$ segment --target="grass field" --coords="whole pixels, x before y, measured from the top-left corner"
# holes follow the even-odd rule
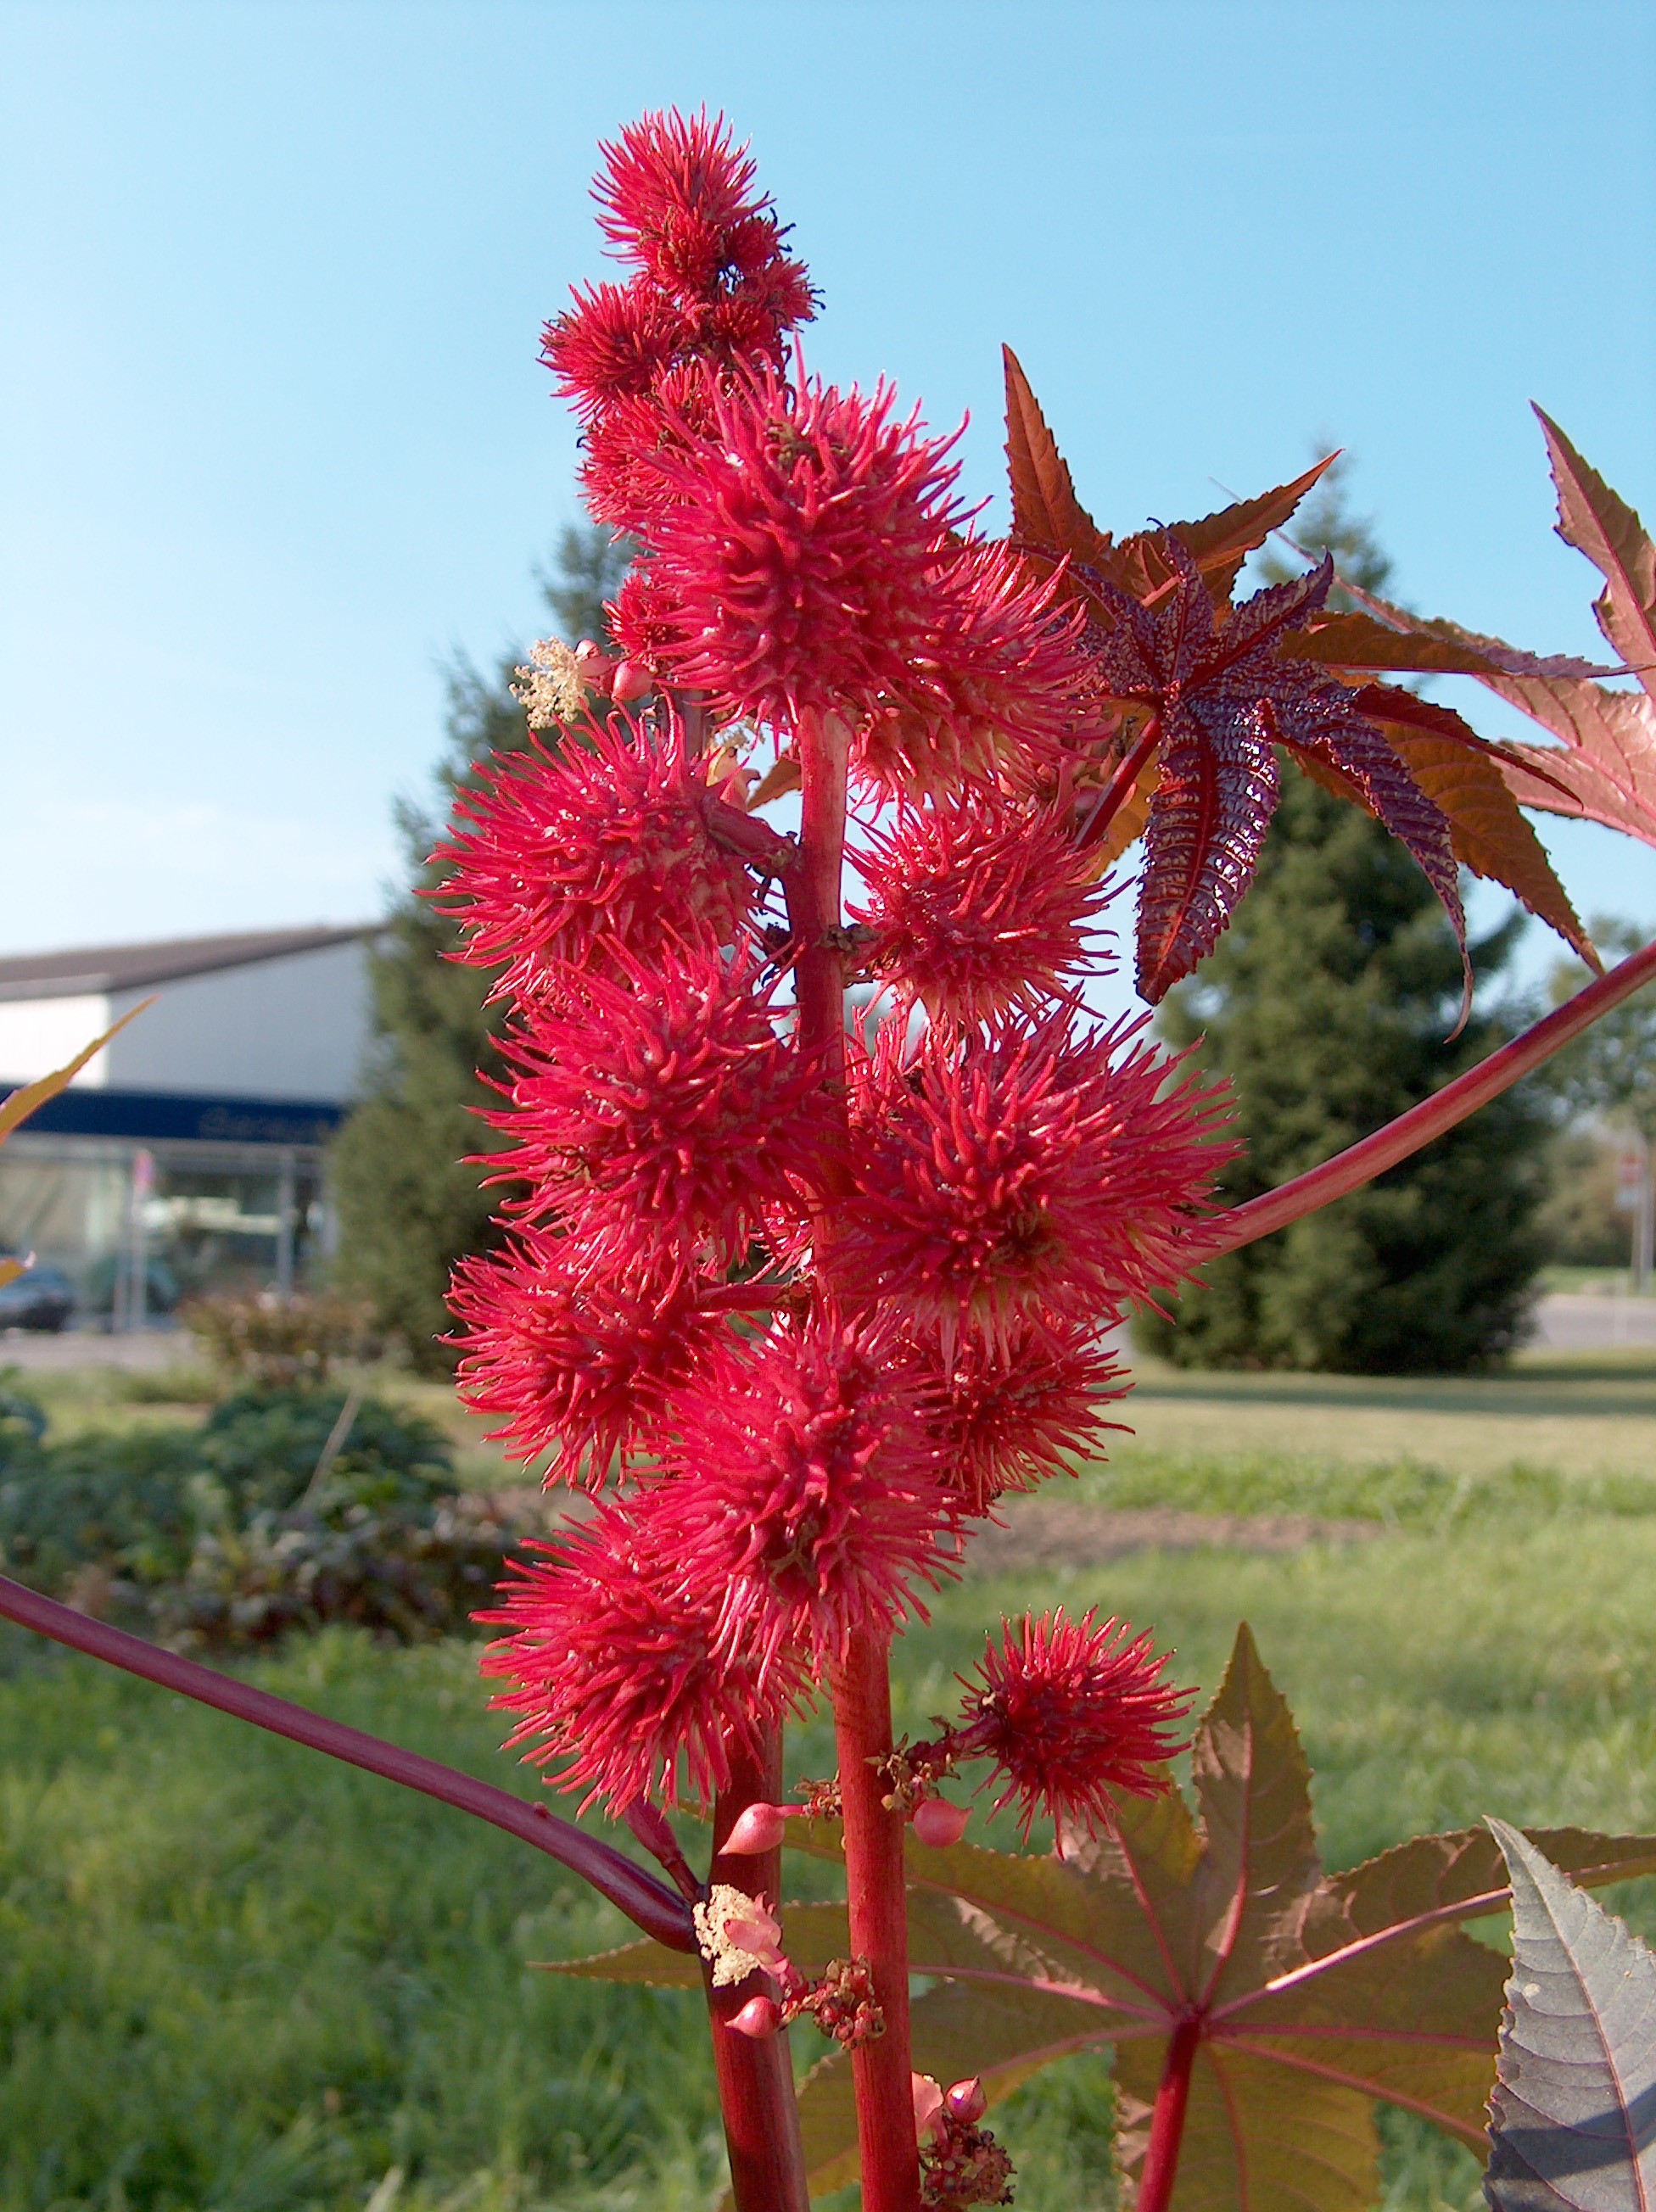
[[[624,1938],[625,1923],[504,1837],[287,1745],[12,1634],[0,1653],[0,2212],[281,2212],[372,2205],[374,2212],[587,2212],[636,2205],[682,2212],[709,2203],[719,2161],[697,2007],[688,1997],[568,1985],[530,1966]],[[1403,1384],[1148,1375],[1131,1408],[1139,1435],[1066,1495],[1107,1504],[1378,1517],[1376,1540],[1266,1556],[1242,1550],[1156,1553],[960,1586],[902,1647],[899,1726],[923,1728],[996,1612],[1057,1601],[1123,1612],[1178,1647],[1180,1674],[1211,1688],[1241,1616],[1300,1716],[1330,1863],[1345,1864],[1408,1834],[1481,1816],[1656,1829],[1656,1360],[1551,1361],[1488,1384]],[[332,1633],[253,1669],[271,1687],[532,1794],[499,1752],[466,1645],[397,1652]],[[1020,2166],[1021,2212],[1088,2212],[1109,2203],[1106,2069],[1087,2059],[1053,2071],[996,2116]],[[1477,2201],[1471,2163],[1418,2128],[1388,2118],[1387,2203],[1394,2212]],[[800,1731],[795,1768],[820,1774],[832,1758],[821,1725]],[[1648,1931],[1656,1909],[1636,1892],[1620,1902]],[[487,1449],[469,1443],[468,1473],[488,1479]],[[155,1418],[111,1400],[101,1418]]]

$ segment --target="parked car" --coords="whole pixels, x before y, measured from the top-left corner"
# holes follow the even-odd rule
[[[68,1277],[50,1266],[38,1265],[28,1268],[8,1283],[0,1284],[0,1329],[16,1328],[56,1333],[62,1330],[74,1315],[77,1295]]]

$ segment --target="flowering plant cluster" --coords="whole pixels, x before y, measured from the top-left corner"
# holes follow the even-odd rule
[[[462,1391],[512,1451],[573,1494],[563,1532],[515,1565],[486,1620],[503,1632],[484,1662],[524,1754],[653,1853],[667,1879],[549,1811],[229,1680],[0,1578],[4,1617],[486,1819],[579,1871],[703,1984],[738,2212],[806,2212],[807,2166],[783,2032],[807,2017],[839,2047],[867,2212],[1011,2202],[1011,2162],[983,2121],[990,2088],[1090,2039],[1157,2052],[1136,2159],[1140,2212],[1172,2204],[1187,2124],[1259,2204],[1361,2204],[1364,2099],[1392,2097],[1466,2132],[1492,1960],[1450,1929],[1507,1897],[1488,1837],[1419,1838],[1405,1869],[1322,1877],[1293,1724],[1246,1636],[1191,1751],[1203,1825],[1168,1790],[1190,1705],[1148,1635],[1094,1612],[1002,1621],[934,1739],[893,1739],[887,1655],[1001,1505],[1095,1450],[1125,1382],[1104,1346],[1128,1305],[1366,1182],[1474,1111],[1656,974],[1651,946],[1419,1107],[1292,1184],[1221,1215],[1210,1191],[1230,1149],[1224,1099],[1083,996],[1103,957],[1113,860],[1143,840],[1135,928],[1138,987],[1154,1002],[1212,949],[1253,876],[1286,757],[1390,825],[1422,867],[1464,946],[1459,870],[1497,879],[1599,966],[1519,805],[1594,817],[1656,844],[1656,553],[1634,516],[1544,417],[1564,534],[1599,567],[1614,669],[1531,654],[1367,598],[1330,614],[1331,564],[1233,605],[1242,561],[1286,524],[1321,470],[1212,516],[1115,540],[1087,516],[1016,359],[1006,360],[1012,529],[993,540],[959,496],[959,459],[888,388],[837,390],[807,373],[799,337],[818,302],[746,156],[718,121],[647,116],[607,149],[596,198],[623,278],[582,289],[546,332],[546,360],[581,418],[588,504],[640,549],[597,639],[537,644],[520,691],[539,742],[478,771],[445,848],[447,908],[509,1017],[491,1163],[506,1237],[454,1278]],[[953,2014],[938,2080],[913,2067],[909,1879],[953,1906],[923,1927],[916,1971],[993,1979],[1001,2011]],[[1470,674],[1540,720],[1553,743],[1494,744],[1383,672]],[[818,1907],[782,1914],[779,1850],[787,1838],[844,1858],[848,1895],[830,1952]],[[999,1809],[1055,1824],[1056,1862],[965,1848],[971,1775]],[[832,1705],[839,1771],[786,1796],[783,1727],[821,1696]],[[1295,2166],[1273,2136],[1268,2059],[1326,2106],[1314,2159]],[[1584,1882],[1656,1866],[1656,1840],[1556,1838]],[[666,1814],[680,1807],[711,1816],[712,1861],[697,1874]],[[0,1135],[73,1075],[81,1060],[0,1105]],[[1637,672],[1648,697],[1599,681]]]
[[[924,1746],[893,1744],[886,1655],[1006,1492],[1032,1487],[1094,1443],[1122,1381],[1099,1346],[1130,1300],[1153,1298],[1200,1260],[1226,1112],[1129,1023],[1101,1026],[1081,997],[1111,896],[1107,862],[1140,825],[1148,855],[1137,925],[1140,988],[1157,998],[1211,947],[1251,874],[1275,799],[1279,746],[1387,821],[1422,864],[1464,944],[1455,826],[1384,732],[1419,702],[1284,650],[1324,609],[1332,565],[1231,607],[1239,561],[1306,485],[1233,526],[1111,545],[1078,510],[1032,398],[1014,420],[1014,535],[991,541],[959,498],[955,439],[935,436],[887,388],[837,390],[807,373],[800,337],[816,298],[722,123],[648,116],[608,149],[595,197],[625,281],[582,289],[546,332],[545,357],[581,420],[588,505],[640,550],[609,611],[609,640],[537,646],[522,696],[548,742],[481,775],[445,851],[447,908],[510,1014],[495,1163],[507,1241],[455,1274],[462,1393],[513,1449],[593,1503],[512,1574],[490,1620],[506,1632],[484,1661],[525,1754],[654,1844],[692,1898],[717,2024],[759,2041],[806,2011],[853,2053],[867,2206],[1004,2201],[1005,2158],[979,2143],[971,2083],[910,2092],[901,1831],[952,1844],[969,1815],[946,1791],[958,1767],[986,1760],[995,1801],[1074,1835],[1110,1831],[1120,1793],[1154,1795],[1188,1706],[1144,1636],[1091,1615],[1002,1624],[956,1722]],[[822,1691],[833,1704],[841,1771],[799,1808],[843,1820],[854,1954],[813,1985],[789,1962],[774,1914],[782,1727]],[[681,1802],[712,1814],[721,1862],[704,1895],[660,1817]],[[796,833],[766,817],[798,792]]]

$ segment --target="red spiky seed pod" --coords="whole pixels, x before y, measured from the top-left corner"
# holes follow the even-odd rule
[[[755,897],[755,883],[742,861],[713,836],[709,793],[686,758],[681,729],[675,722],[663,736],[618,713],[577,732],[557,751],[533,741],[522,755],[489,765],[476,791],[457,800],[454,835],[433,856],[450,868],[438,901],[462,929],[465,961],[502,970],[493,994],[531,1000],[582,972],[624,970],[625,958],[649,963],[674,939],[704,933],[718,943],[737,937]]]
[[[1096,1449],[1104,1431],[1123,1425],[1105,1419],[1106,1407],[1125,1396],[1130,1385],[1089,1322],[1067,1328],[1021,1320],[1010,1327],[1003,1349],[970,1336],[958,1343],[952,1360],[944,1360],[935,1332],[906,1338],[896,1356],[904,1384],[933,1452],[940,1478],[971,1515],[987,1514],[1002,1494],[1031,1490],[1056,1475],[1075,1473],[1074,1461]]]
[[[668,496],[648,524],[650,543],[682,613],[688,641],[674,672],[679,683],[709,693],[716,710],[791,727],[803,714],[857,715],[903,682],[935,617],[935,560],[939,543],[961,518],[952,495],[959,466],[947,459],[952,441],[922,440],[915,418],[894,420],[892,392],[882,384],[870,398],[808,381],[795,387],[766,370],[749,384],[708,393],[715,426],[698,441],[694,422],[681,424],[654,461]]]
[[[746,1656],[716,1649],[713,1619],[688,1607],[675,1582],[673,1536],[631,1506],[606,1505],[555,1544],[532,1547],[539,1558],[510,1565],[497,1606],[477,1618],[512,1632],[486,1650],[482,1671],[511,1685],[491,1702],[518,1717],[508,1745],[536,1765],[559,1765],[558,1787],[583,1790],[582,1809],[600,1798],[615,1812],[641,1796],[704,1805],[728,1782],[732,1748],[752,1752],[766,1729],[778,1723],[801,1687],[784,1663],[773,1664],[764,1680]]]
[[[994,1346],[1002,1359],[1018,1322],[1068,1328],[1099,1319],[1129,1299],[1178,1278],[1214,1176],[1231,1150],[1215,1139],[1221,1095],[1170,1084],[1170,1064],[1141,1036],[1143,1021],[1074,1035],[1067,1004],[1038,1018],[1011,1018],[985,1036],[928,1033],[908,1061],[898,1023],[883,1031],[858,1103],[857,1190],[847,1210],[850,1232],[834,1264],[915,1325],[936,1330],[948,1364],[957,1340],[971,1334]]]
[[[625,1462],[641,1448],[670,1396],[694,1377],[717,1371],[731,1342],[728,1322],[701,1309],[699,1279],[681,1264],[659,1264],[626,1273],[606,1253],[584,1254],[565,1235],[530,1224],[494,1254],[464,1257],[454,1268],[448,1303],[458,1323],[460,1395],[474,1411],[499,1419],[491,1437],[523,1462],[553,1454],[545,1480],[596,1487],[617,1462]]]
[[[1001,785],[1024,791],[1037,781],[1050,781],[1059,762],[1078,758],[1103,735],[1105,700],[1098,662],[1079,610],[1060,605],[1055,580],[1037,578],[1008,547],[975,540],[938,546],[926,635],[908,640],[908,672],[857,726],[853,756],[855,775],[888,790],[940,797],[972,785]]]
[[[952,1566],[953,1507],[916,1449],[907,1417],[852,1328],[825,1316],[767,1338],[735,1375],[678,1396],[673,1411],[673,1439],[663,1455],[673,1480],[666,1486],[682,1546],[684,1584],[694,1607],[716,1609],[724,1641],[767,1668],[776,1653],[801,1653],[816,1675],[842,1654],[853,1631],[887,1629],[905,1613],[922,1613],[915,1585],[934,1586]]]
[[[779,1030],[771,993],[746,949],[727,957],[716,945],[693,943],[665,947],[652,969],[629,963],[620,981],[592,974],[559,1000],[533,1006],[502,1047],[511,1072],[508,1109],[486,1117],[516,1145],[500,1164],[498,1176],[529,1186],[509,1210],[539,1215],[552,1208],[625,1265],[644,1265],[666,1250],[691,1255],[707,1245],[738,1259],[774,1207],[799,1207],[797,1188],[818,1165],[822,1138],[818,1070]]]
[[[933,1018],[976,1025],[1061,993],[1087,960],[1094,919],[1111,894],[1099,884],[1093,858],[1075,849],[1067,811],[1008,801],[996,794],[980,793],[923,807],[900,804],[889,827],[874,829],[855,860],[870,897],[850,912],[867,933],[859,956],[871,975],[891,982],[903,999],[917,1000]]]
[[[685,647],[684,611],[663,581],[655,563],[645,559],[636,562],[606,610],[609,630],[618,652],[656,677],[669,668]]]
[[[1110,1824],[1112,1791],[1148,1797],[1167,1786],[1160,1768],[1184,1747],[1177,1735],[1195,1694],[1161,1680],[1172,1654],[1154,1656],[1150,1636],[1112,1618],[1099,1623],[1094,1608],[1076,1622],[1061,1608],[1006,1623],[999,1649],[991,1637],[975,1678],[959,1677],[968,1692],[953,1746],[958,1757],[986,1756],[995,1766],[990,1783],[1002,1784],[995,1810],[1016,1802],[1026,1842],[1036,1814],[1044,1810],[1059,1826],[1095,1831]]]
[[[636,281],[625,287],[604,283],[574,293],[571,306],[545,328],[541,357],[553,372],[560,395],[570,399],[587,420],[619,399],[643,398],[653,391],[690,342],[693,330],[656,289]]]

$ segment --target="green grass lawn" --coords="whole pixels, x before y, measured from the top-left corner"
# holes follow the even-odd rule
[[[541,1858],[464,1818],[13,1633],[0,1656],[0,2212],[295,2212],[301,2207],[475,2212],[706,2205],[717,2176],[716,2126],[693,2000],[564,1984],[531,1966],[625,1939],[627,1925]],[[1656,1829],[1656,1487],[1631,1439],[1656,1434],[1656,1360],[1548,1364],[1491,1384],[1343,1383],[1324,1378],[1152,1377],[1132,1408],[1140,1436],[1068,1495],[1108,1503],[1377,1516],[1391,1525],[1376,1540],[1272,1556],[1221,1550],[1150,1554],[952,1589],[902,1649],[898,1725],[923,1729],[996,1613],[1057,1601],[1122,1612],[1177,1647],[1179,1674],[1211,1689],[1241,1616],[1300,1716],[1330,1864],[1349,1863],[1409,1833],[1499,1814],[1517,1820]],[[533,1785],[499,1753],[467,1645],[388,1651],[333,1633],[253,1668],[269,1686],[533,1795]],[[1010,2100],[995,2121],[1020,2163],[1021,2212],[1083,2212],[1109,2203],[1105,2069],[1078,2060]],[[1471,2163],[1416,2127],[1388,2121],[1387,2203],[1397,2212],[1477,2201]],[[1459,1448],[1478,1423],[1525,1423],[1525,1406],[1571,1445],[1515,1475]],[[832,1757],[820,1724],[799,1732],[795,1769],[825,1773]],[[1332,1445],[1287,1440],[1291,1420],[1334,1417]],[[1616,1901],[1649,1932],[1656,1908],[1636,1891]],[[1175,1428],[1228,1407],[1216,1433]]]

